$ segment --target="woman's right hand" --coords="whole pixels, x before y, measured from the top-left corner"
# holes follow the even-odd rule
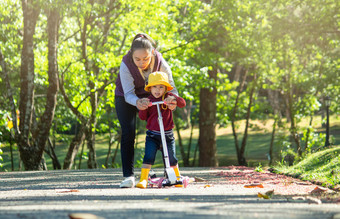
[[[140,98],[142,99],[138,99],[136,102],[136,105],[139,110],[144,110],[148,108],[150,103],[149,99],[147,98]]]

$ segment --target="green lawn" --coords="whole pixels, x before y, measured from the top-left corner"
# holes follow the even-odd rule
[[[271,136],[271,127],[272,121],[268,121],[264,123],[257,121],[252,121],[252,127],[249,131],[245,156],[250,166],[258,166],[260,162],[262,166],[266,166],[268,163],[267,153],[268,155]],[[233,135],[230,127],[217,129],[217,154],[220,166],[237,165],[237,161]],[[108,136],[98,134],[96,137],[96,147],[98,167],[101,169],[105,162],[108,149]],[[333,116],[331,119],[331,134],[335,140],[335,144],[340,144],[340,119]],[[62,164],[66,154],[68,146],[67,140],[64,142],[58,142],[56,146],[56,152],[59,160]],[[3,170],[11,171],[11,165],[10,160],[9,147],[1,146],[4,153],[2,156],[4,160],[0,163],[4,164],[0,170],[5,171]],[[136,161],[141,161],[142,157],[141,153],[143,152],[145,135],[143,134],[139,134],[137,140],[137,146],[138,148],[135,153]],[[197,144],[198,134],[198,129],[194,129],[194,139],[192,143],[190,154],[190,160],[192,163],[195,148]],[[274,157],[275,161],[279,161],[281,147],[277,136],[274,148]],[[181,133],[183,140],[183,144],[187,147],[190,130],[183,130]],[[162,167],[163,165],[161,154],[162,153],[158,152],[155,167]],[[15,170],[18,170],[18,151],[14,150]],[[183,166],[178,143],[177,141],[177,156],[180,162],[179,165]],[[52,169],[52,164],[50,158],[45,153],[45,156],[49,169]],[[120,152],[119,150],[115,162],[118,168],[120,165]],[[82,160],[81,168],[87,168],[86,160]],[[320,124],[320,117],[315,117],[315,124]],[[301,127],[309,123],[307,120],[300,124],[298,125]],[[242,122],[241,120],[238,131],[243,131]],[[317,125],[315,125],[318,130],[324,132],[324,129]],[[241,143],[242,136],[243,135],[239,134],[238,138]],[[282,134],[282,130],[277,130],[278,135]],[[65,136],[65,139],[71,139],[72,136]],[[196,159],[196,166],[198,162],[198,156]],[[114,151],[116,144],[112,146]],[[86,145],[85,146],[85,152],[87,152]],[[78,165],[78,157],[76,162]]]
[[[320,183],[326,186],[332,187],[340,183],[340,146],[334,146],[312,154],[308,154],[304,159],[292,166],[284,166],[278,165],[274,167],[276,172],[291,175],[300,178],[304,180],[313,181]]]

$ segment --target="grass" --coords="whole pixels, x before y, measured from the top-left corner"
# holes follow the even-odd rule
[[[315,153],[309,154],[296,164],[292,166],[285,166],[279,165],[274,167],[275,171],[279,173],[285,174],[300,178],[304,180],[312,181],[325,186],[332,187],[340,183],[340,146],[333,146],[335,147],[325,149],[321,151]]]
[[[269,147],[271,136],[271,127],[274,121],[268,120],[264,121],[251,121],[251,128],[249,132],[245,154],[246,159],[249,165],[255,167],[260,164],[264,167],[268,166],[268,162],[267,155],[269,151]],[[234,138],[230,126],[229,127],[216,129],[217,155],[219,163],[219,166],[237,165],[236,148],[235,150]],[[102,168],[105,162],[108,149],[108,135],[104,134],[98,134],[96,137],[96,151],[98,168]],[[65,141],[56,143],[56,153],[59,160],[62,164],[67,152],[69,142],[72,136],[64,135]],[[335,139],[335,143],[340,143],[340,119],[335,116],[331,116],[331,135],[333,135]],[[144,149],[144,144],[145,134],[138,134],[135,155],[136,163],[141,163],[142,157],[141,155]],[[4,160],[0,162],[0,163],[4,164],[0,171],[11,171],[11,165],[10,160],[9,147],[3,144],[1,149],[5,152],[2,156]],[[197,142],[199,131],[196,127],[194,130],[193,140],[190,153],[190,163],[194,160],[193,156]],[[280,161],[280,151],[283,149],[277,136],[274,146],[274,155],[275,161]],[[190,130],[181,130],[181,134],[184,146],[187,147],[190,134]],[[313,127],[320,131],[324,132],[324,128],[320,127],[321,121],[321,117],[319,116],[314,119]],[[240,121],[238,125],[238,138],[241,143],[242,137],[244,121]],[[156,163],[155,163],[154,167],[162,167],[163,163],[161,153],[157,153]],[[176,154],[179,160],[179,165],[183,167],[182,159],[180,153],[178,142],[176,142],[177,148]],[[18,157],[17,148],[14,152],[15,170],[19,170]],[[45,158],[49,169],[53,169],[51,160],[45,153]],[[116,167],[120,167],[120,151],[118,151],[117,157],[115,163]],[[308,118],[299,124],[299,127],[304,127],[308,126]],[[87,168],[86,160],[82,160],[81,169]],[[278,130],[276,135],[286,135],[282,130]],[[178,141],[178,137],[175,131],[175,137]],[[196,159],[196,167],[198,163],[198,156]],[[115,149],[116,145],[113,145],[113,150]],[[87,152],[86,145],[84,151]],[[78,167],[78,157],[76,163]]]

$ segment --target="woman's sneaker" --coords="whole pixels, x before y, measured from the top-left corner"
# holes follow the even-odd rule
[[[129,176],[131,177],[127,177],[121,182],[120,187],[121,188],[130,188],[135,187],[135,177],[133,176]]]

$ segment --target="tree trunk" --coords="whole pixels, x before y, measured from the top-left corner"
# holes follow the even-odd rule
[[[95,147],[96,131],[96,124],[97,122],[96,115],[98,104],[98,93],[96,92],[91,92],[90,98],[91,104],[92,114],[91,112],[89,128],[85,133],[86,133],[86,137],[87,145],[89,151],[88,158],[88,168],[92,169],[97,168],[96,153]],[[95,84],[91,81],[90,80],[90,86],[91,90],[95,90]]]
[[[104,166],[105,164],[105,168],[108,168],[108,164],[109,160],[112,150],[113,141],[110,139],[112,139],[112,135],[110,138],[108,151],[107,154],[105,162]]]
[[[190,167],[189,159],[190,161],[190,154],[192,142],[193,135],[194,123],[192,122],[190,126],[190,131],[191,129],[190,134],[188,146],[187,153],[187,158],[186,158],[188,162],[188,163]]]
[[[20,122],[19,126],[20,134],[16,137],[22,161],[26,170],[41,170],[42,168],[41,163],[43,159],[43,154],[53,119],[57,100],[58,84],[57,53],[57,46],[59,23],[59,18],[60,18],[58,10],[55,8],[49,10],[47,22],[48,42],[48,77],[49,85],[47,91],[45,110],[41,117],[36,129],[34,131],[32,126],[33,122],[32,120],[34,108],[34,46],[33,39],[36,23],[41,10],[33,0],[22,0],[22,5],[24,17],[24,32],[21,69],[21,83],[19,109],[20,109]]]
[[[272,132],[270,145],[269,152],[269,165],[272,165],[273,161],[273,150],[275,137],[276,131],[276,127],[279,125],[282,118],[281,109],[279,100],[280,100],[279,96],[279,92],[277,90],[273,90],[269,89],[268,92],[268,96],[270,104],[273,109],[274,113],[274,120]]]
[[[45,153],[47,153],[50,157],[52,161],[53,167],[54,170],[59,169],[61,169],[61,165],[55,152],[51,139],[49,137],[48,142],[48,148],[50,149],[46,150],[45,149]]]
[[[85,133],[86,137],[87,145],[89,151],[88,158],[88,168],[93,169],[93,168],[97,168],[96,156],[95,145],[95,139],[96,119],[96,115],[98,103],[98,93],[96,92],[96,88],[95,83],[91,80],[89,80],[88,83],[91,93],[90,92],[91,114],[89,120],[90,121],[89,128]],[[87,43],[87,36],[88,38],[87,31],[88,25],[90,25],[93,18],[92,17],[90,12],[85,18],[83,27],[82,28],[81,36],[82,46],[82,58],[84,61],[84,67],[90,79],[92,70],[91,69],[90,62],[88,58]],[[95,1],[90,1],[90,4],[93,5]],[[95,73],[97,74],[97,69],[93,69]],[[94,64],[91,66],[95,68]]]
[[[312,128],[313,118],[313,116],[310,117],[309,127],[307,129],[306,138],[305,142],[305,146],[304,151],[306,151],[308,147],[309,136]]]
[[[247,166],[247,163],[244,155],[245,151],[248,134],[249,122],[250,118],[251,108],[253,101],[253,97],[256,87],[257,81],[257,77],[255,72],[253,83],[249,96],[249,103],[247,109],[246,119],[246,123],[244,132],[243,139],[241,145],[241,147],[239,153],[239,165],[243,165]]]
[[[180,128],[178,124],[176,119],[174,119],[174,121],[175,125],[178,138],[178,141],[181,155],[183,162],[184,167],[188,167],[189,165],[189,161],[188,163],[187,157],[185,153],[184,146],[182,140],[182,138],[180,132]]]
[[[49,79],[48,77],[49,85],[47,92],[45,110],[38,124],[38,130],[35,131],[37,134],[35,142],[38,148],[39,153],[43,154],[47,140],[48,140],[50,131],[54,117],[55,110],[57,102],[57,95],[59,88],[58,76],[57,59],[58,34],[60,17],[59,12],[56,8],[52,8],[49,12],[47,20],[48,36],[48,67],[49,65],[48,71]]]
[[[11,170],[14,171],[14,165],[13,150],[13,142],[14,141],[10,140],[10,150],[11,164]]]
[[[248,72],[248,70],[247,69],[244,73],[239,89],[237,91],[237,95],[235,101],[234,107],[231,116],[231,122],[234,139],[236,152],[237,152],[237,156],[239,165],[245,165],[245,160],[242,154],[241,155],[241,150],[239,145],[235,121],[236,123],[236,114],[238,110],[238,104],[240,95],[242,92],[244,87]],[[237,71],[241,71],[243,69],[241,68],[236,68]],[[240,73],[235,73],[238,74]]]
[[[269,152],[269,165],[272,165],[273,159],[273,148],[275,136],[276,129],[276,125],[278,120],[276,117],[273,124],[273,127],[272,132],[270,145]]]
[[[86,135],[87,147],[89,151],[88,156],[88,160],[87,165],[89,169],[93,169],[97,168],[96,156],[95,145],[95,129],[93,126],[95,126],[95,123],[94,123],[91,129],[90,127],[88,131],[87,129]]]
[[[30,141],[30,137],[34,102],[34,47],[33,38],[35,31],[36,24],[38,17],[40,13],[40,9],[34,5],[33,0],[22,0],[22,8],[23,12],[24,28],[23,45],[21,57],[20,90],[20,99],[19,103],[20,119],[19,128],[20,132],[16,137],[18,146],[24,166],[26,170],[39,170],[40,163],[42,155],[38,153]]]
[[[112,157],[112,161],[111,164],[113,168],[114,166],[116,157],[117,157],[118,150],[120,145],[121,138],[121,134],[120,133],[117,139],[116,138],[116,142],[117,142],[115,151]]]
[[[81,165],[84,151],[85,142],[84,140],[81,148],[81,150],[79,158],[78,169],[81,169]]]
[[[196,162],[197,153],[198,147],[198,142],[195,146],[194,154],[193,159],[192,165],[190,166],[194,167]]]
[[[71,169],[73,165],[74,161],[75,158],[78,152],[80,146],[84,140],[85,139],[85,135],[86,125],[81,124],[81,126],[78,132],[74,137],[71,142],[66,156],[64,160],[63,169]]]
[[[199,127],[199,166],[207,167],[209,166],[214,167],[218,166],[218,160],[216,155],[217,151],[216,146],[216,103],[216,98],[217,92],[216,87],[213,87],[211,91],[209,88],[201,88],[200,93],[200,104]],[[217,78],[217,69],[215,68],[211,71],[209,71],[209,77],[216,80]]]
[[[296,124],[295,112],[293,108],[294,101],[293,98],[293,92],[291,84],[291,80],[290,73],[287,75],[288,79],[287,80],[289,84],[288,85],[288,89],[286,95],[286,103],[289,111],[290,123],[291,125],[290,130],[291,136],[294,141],[295,142],[298,155],[301,156],[302,154],[302,152],[300,142],[300,137],[298,134]]]

